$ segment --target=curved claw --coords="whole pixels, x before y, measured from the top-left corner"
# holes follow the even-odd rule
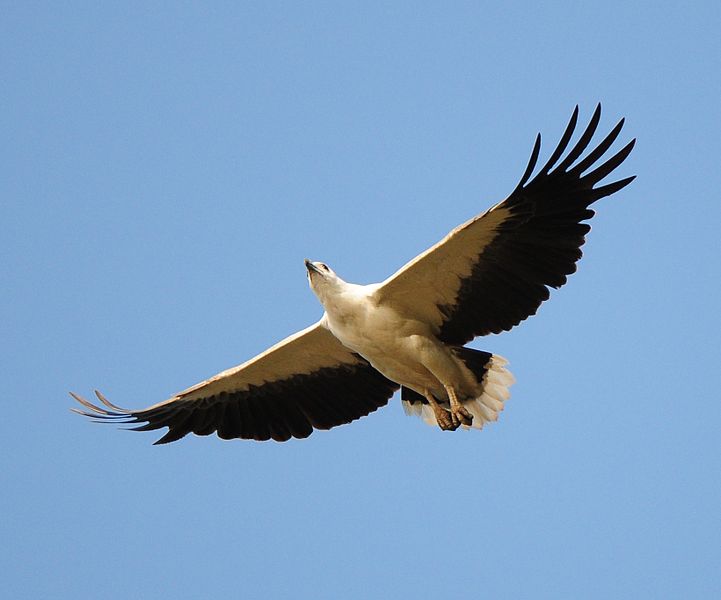
[[[454,431],[459,427],[459,423],[454,420],[452,414],[447,410],[439,405],[432,393],[428,390],[425,390],[424,395],[433,411],[438,425],[443,431]]]
[[[436,420],[440,428],[445,431],[455,431],[461,424],[455,415],[440,406],[440,411],[436,415]]]
[[[461,425],[470,426],[472,425],[473,415],[464,407],[460,404],[459,404],[451,409],[451,417],[453,421],[456,426],[456,428]]]

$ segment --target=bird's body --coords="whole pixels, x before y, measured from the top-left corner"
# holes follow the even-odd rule
[[[140,424],[136,430],[153,430],[168,426],[168,431],[156,444],[174,441],[190,433],[259,440],[305,438],[315,429],[326,429],[358,419],[384,405],[400,386],[404,410],[446,430],[481,426],[498,418],[513,382],[503,357],[464,346],[475,337],[508,330],[532,315],[549,296],[549,287],[559,288],[575,270],[589,226],[582,222],[594,216],[590,204],[627,186],[633,177],[600,186],[596,185],[621,164],[632,150],[635,140],[598,165],[621,131],[623,120],[584,157],[600,120],[600,104],[580,137],[564,157],[577,122],[577,107],[553,154],[532,179],[541,146],[539,135],[522,180],[505,200],[458,227],[380,284],[360,285],[346,282],[324,263],[305,261],[310,285],[326,311],[319,322],[283,340],[247,362],[219,374],[149,408],[135,411],[118,408],[96,392],[104,408],[72,394],[87,410],[77,412],[103,420]]]
[[[426,400],[435,399],[444,410],[451,406],[448,389],[453,389],[461,404],[472,403],[483,396],[483,383],[453,350],[437,338],[432,328],[428,323],[400,310],[391,302],[382,300],[382,288],[381,284],[359,285],[345,282],[324,264],[307,262],[311,287],[326,310],[320,324],[325,327],[346,347],[357,353],[386,378],[414,392]],[[487,419],[477,415],[475,421],[477,427],[481,427],[485,420],[495,420],[504,400],[508,397],[506,387],[513,381],[511,375],[500,368],[506,362],[497,357],[499,375],[506,374],[496,404],[486,407]],[[454,429],[460,424],[471,426],[473,419],[472,415],[464,421],[459,419],[455,424],[450,413],[449,419],[439,423],[443,428]],[[475,403],[471,406],[474,412],[482,411]],[[434,416],[443,418],[443,412]]]

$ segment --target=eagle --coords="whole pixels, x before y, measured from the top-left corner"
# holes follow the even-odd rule
[[[560,141],[545,164],[535,173],[541,146],[541,134],[537,135],[526,170],[508,197],[458,227],[381,283],[362,285],[346,282],[325,262],[305,260],[308,283],[325,310],[321,319],[240,365],[220,373],[146,409],[129,410],[114,405],[96,390],[99,405],[71,392],[71,396],[84,407],[72,410],[100,421],[133,424],[132,430],[144,431],[168,428],[156,445],[176,441],[190,433],[203,436],[216,432],[221,439],[285,440],[308,437],[315,429],[323,430],[354,421],[383,407],[398,389],[405,411],[445,430],[478,429],[499,418],[514,379],[503,356],[465,346],[476,337],[507,331],[534,314],[549,295],[549,288],[560,288],[574,271],[590,226],[584,222],[595,214],[588,206],[626,187],[636,176],[598,185],[622,163],[634,148],[635,138],[610,157],[605,156],[623,128],[624,118],[594,147],[590,145],[601,118],[600,102],[585,129],[566,153],[577,125],[579,109],[575,108]]]

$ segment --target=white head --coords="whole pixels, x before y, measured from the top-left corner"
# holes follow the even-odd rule
[[[315,262],[305,259],[305,264],[310,287],[322,304],[328,296],[341,287],[344,282],[329,266],[322,262]]]

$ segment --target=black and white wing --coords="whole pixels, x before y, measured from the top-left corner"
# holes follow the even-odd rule
[[[215,432],[223,439],[241,438],[246,439],[285,441],[292,437],[306,438],[316,429],[328,429],[360,418],[386,404],[399,386],[383,376],[361,357],[344,347],[325,326],[323,319],[314,325],[289,337],[242,365],[225,371],[180,393],[168,400],[142,410],[128,410],[112,405],[100,392],[95,393],[104,406],[97,406],[75,394],[70,394],[87,409],[74,411],[105,421],[143,424],[131,429],[145,431],[168,427],[168,432],[155,443],[160,444],[175,441],[190,433],[206,436]]]
[[[528,166],[518,185],[508,198],[457,228],[437,244],[418,256],[380,285],[376,293],[378,302],[388,304],[431,325],[439,338],[447,344],[462,345],[477,336],[508,330],[536,312],[542,302],[549,297],[549,287],[560,288],[574,271],[590,226],[581,222],[591,218],[594,212],[588,208],[592,203],[625,187],[634,177],[595,187],[624,161],[634,146],[634,139],[603,163],[597,165],[619,135],[624,122],[620,121],[604,139],[584,156],[599,123],[601,108],[599,104],[581,137],[563,159],[579,118],[577,106],[557,147],[547,162],[531,180],[540,153],[540,133],[536,140]]]

